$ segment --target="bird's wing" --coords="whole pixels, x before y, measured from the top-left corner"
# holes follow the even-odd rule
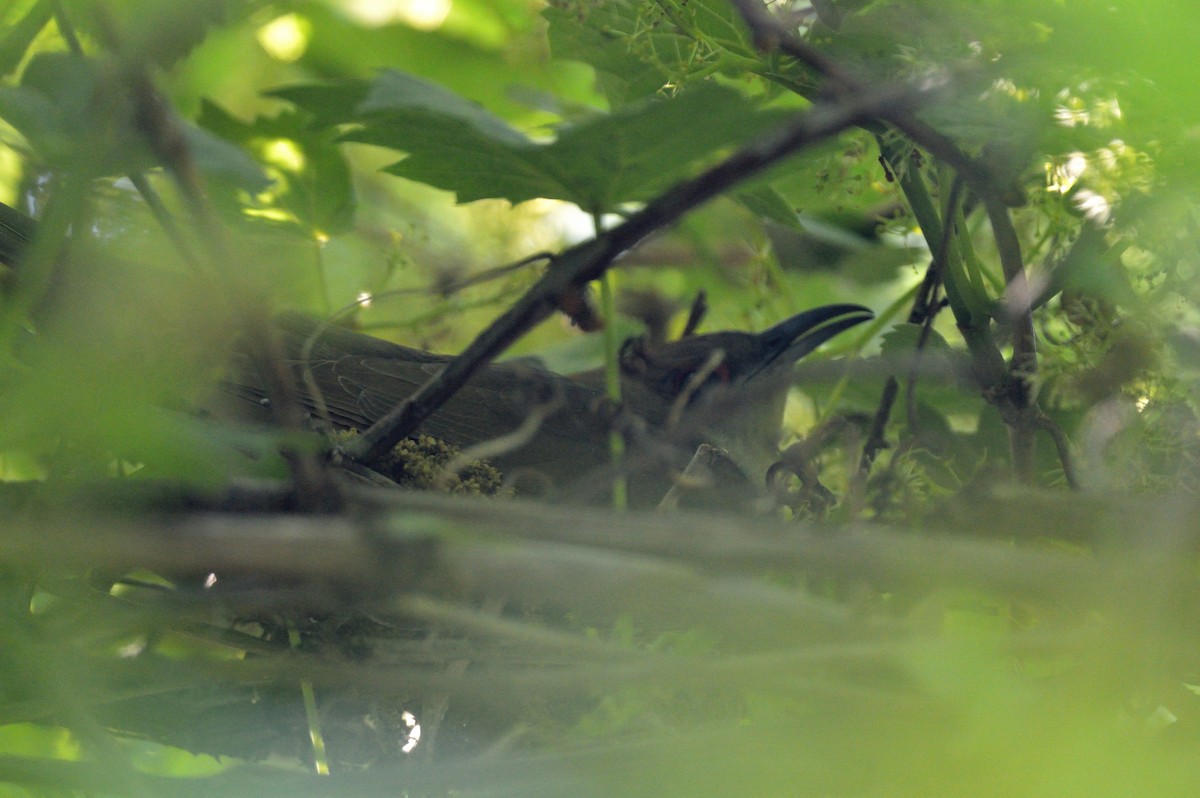
[[[422,424],[419,430],[464,449],[518,431],[535,410],[552,404],[560,409],[547,414],[534,434],[516,449],[492,458],[502,468],[532,468],[549,474],[557,483],[580,474],[606,459],[608,426],[594,409],[602,391],[526,363],[489,365],[483,368],[441,408]],[[312,318],[290,315],[279,320],[285,350],[299,380],[301,401],[314,416],[326,418],[338,428],[364,430],[434,376],[452,358],[405,347],[337,327],[322,327]],[[263,391],[254,369],[241,357],[226,386],[226,391],[262,407]]]
[[[593,408],[601,395],[591,388],[536,367],[499,364],[483,368],[443,406],[420,426],[421,431],[463,448],[516,432],[535,413],[544,416],[535,431],[514,450],[493,458],[503,467],[526,467],[544,471],[558,479],[583,472],[602,460],[606,445],[607,427]],[[362,416],[374,420],[393,406],[400,391],[406,397],[436,373],[442,363],[413,363],[387,358],[359,358],[351,363],[344,359],[335,366],[343,396],[356,396],[355,404]]]

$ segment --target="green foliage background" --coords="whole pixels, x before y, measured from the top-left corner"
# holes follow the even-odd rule
[[[1040,432],[1032,486],[1012,485],[1008,428],[971,378],[980,334],[998,357],[1012,355],[996,233],[977,203],[964,207],[955,238],[949,301],[921,351],[927,374],[901,390],[885,449],[862,484],[852,476],[887,376],[916,352],[921,334],[906,316],[932,255],[913,197],[925,191],[939,223],[950,210],[953,166],[883,124],[852,129],[777,165],[653,237],[618,264],[622,333],[641,330],[652,304],[677,332],[697,291],[708,294],[707,329],[760,329],[807,306],[850,300],[874,307],[879,322],[814,358],[786,418],[793,439],[839,416],[850,420],[822,451],[822,479],[844,500],[822,520],[887,524],[894,560],[848,543],[828,572],[804,563],[731,574],[687,571],[688,589],[727,600],[728,616],[687,614],[662,599],[680,574],[647,573],[618,611],[600,612],[558,584],[564,618],[533,612],[521,634],[562,633],[605,651],[668,658],[615,664],[576,648],[565,672],[502,670],[505,700],[479,698],[493,683],[467,689],[486,743],[441,742],[443,754],[378,775],[347,752],[345,793],[471,794],[1190,795],[1196,783],[1195,507],[1198,443],[1197,87],[1190,59],[1200,8],[1189,2],[828,0],[773,4],[792,29],[862,83],[937,86],[917,116],[988,167],[1005,194],[1036,303],[1038,370],[1032,381],[1044,416],[1065,433],[1084,494],[1068,494],[1062,458]],[[13,0],[0,8],[0,199],[39,218],[42,228],[21,268],[6,272],[0,319],[0,469],[9,487],[38,494],[33,512],[20,492],[6,499],[16,540],[83,508],[66,540],[85,541],[112,521],[82,486],[160,482],[214,491],[234,478],[284,475],[277,434],[211,423],[194,414],[221,375],[246,306],[342,315],[363,329],[435,351],[458,351],[538,278],[544,262],[491,271],[586,238],[596,217],[612,222],[831,95],[813,67],[758,47],[726,0],[456,0],[438,3]],[[5,794],[129,794],[173,790],[314,792],[304,725],[245,709],[313,674],[284,657],[248,676],[238,646],[188,636],[197,608],[131,599],[123,616],[77,562],[38,561],[16,542],[1,550],[4,609],[0,628],[0,780]],[[871,622],[868,636],[808,638],[793,627],[759,623],[772,592]],[[512,347],[567,372],[600,364],[603,344],[554,317]],[[98,710],[137,691],[136,650],[156,659],[139,678],[168,699],[137,720]],[[230,750],[211,751],[181,730],[189,717],[230,718]],[[383,677],[353,661],[325,672],[327,691]],[[745,650],[732,646],[720,619],[748,632]],[[440,690],[435,678],[405,698],[412,703]],[[425,534],[421,520],[405,520],[400,534]],[[918,568],[945,558],[944,578]],[[189,690],[176,704],[171,679]]]

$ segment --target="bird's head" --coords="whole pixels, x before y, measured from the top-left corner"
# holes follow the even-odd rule
[[[687,337],[652,350],[635,341],[626,344],[621,357],[622,382],[625,402],[651,423],[666,428],[680,427],[691,437],[701,438],[728,451],[731,458],[757,485],[777,455],[779,434],[793,367],[797,361],[839,333],[874,317],[870,310],[859,305],[839,304],[819,307],[795,315],[760,333],[722,332]]]

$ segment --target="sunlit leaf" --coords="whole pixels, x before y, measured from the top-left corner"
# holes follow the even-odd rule
[[[386,73],[374,82],[351,116],[336,121],[358,124],[344,139],[391,147],[409,154],[387,171],[454,192],[462,203],[495,196],[517,202],[540,197],[569,200],[585,208],[609,209],[621,203],[646,198],[651,191],[686,173],[687,167],[720,148],[743,141],[781,121],[786,114],[759,112],[737,92],[712,85],[698,87],[673,98],[642,102],[612,115],[599,115],[561,128],[552,143],[536,142],[480,107],[426,81],[396,73]],[[324,92],[302,89],[277,92],[305,107],[317,107]]]
[[[0,74],[9,75],[25,57],[34,39],[50,20],[52,13],[52,3],[48,0],[37,0],[25,13],[0,39]]]
[[[204,102],[197,123],[222,138],[230,156],[229,166],[246,165],[235,173],[238,187],[256,194],[267,189],[271,183],[263,173],[261,167],[245,154],[247,150],[254,152],[276,179],[274,203],[291,212],[304,227],[315,234],[330,235],[343,233],[352,225],[355,203],[349,168],[344,154],[334,142],[332,134],[311,128],[308,118],[294,113],[283,113],[271,118],[261,117],[249,123],[240,122],[212,102]],[[254,185],[247,182],[248,178],[256,178]]]

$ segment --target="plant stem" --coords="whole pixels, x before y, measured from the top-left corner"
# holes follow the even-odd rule
[[[619,404],[621,400],[619,353],[620,344],[617,333],[614,284],[616,278],[610,269],[600,277],[602,314],[605,321],[604,332],[605,367],[605,388],[608,399]],[[614,509],[623,510],[627,508],[628,498],[627,478],[623,471],[625,440],[621,433],[614,429],[609,434],[610,455],[616,472],[612,488],[612,501]],[[601,230],[601,214],[593,213],[593,219],[597,236]]]
[[[300,685],[314,757],[315,769],[318,775],[329,776],[330,772],[323,735],[321,731],[319,714],[317,709],[312,682],[307,679],[301,679]],[[288,629],[289,646],[294,650],[298,650],[300,645],[300,634],[294,629]]]

